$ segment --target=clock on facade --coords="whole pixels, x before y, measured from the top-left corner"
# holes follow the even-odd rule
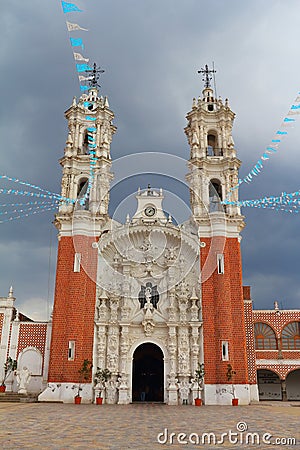
[[[151,206],[147,206],[144,211],[145,215],[149,217],[155,216],[154,215],[156,211],[155,207]]]

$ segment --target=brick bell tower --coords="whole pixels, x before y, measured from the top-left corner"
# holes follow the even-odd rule
[[[206,404],[230,404],[232,397],[232,381],[234,384],[235,394],[241,404],[246,404],[257,397],[257,386],[250,386],[248,378],[242,278],[242,267],[240,245],[241,238],[240,234],[245,224],[239,207],[221,204],[229,192],[238,182],[238,172],[241,162],[237,157],[232,136],[232,128],[235,115],[230,108],[227,100],[216,99],[210,84],[210,71],[207,66],[201,71],[204,76],[205,86],[202,92],[202,98],[194,99],[192,109],[187,115],[188,124],[185,130],[190,147],[189,173],[187,177],[190,187],[190,199],[192,213],[199,226],[199,234],[201,242],[201,272],[205,381],[204,395]],[[229,366],[236,372],[229,380],[227,375]],[[232,200],[238,200],[238,191],[236,188],[231,195]]]
[[[112,177],[111,170],[110,144],[116,128],[112,123],[114,115],[109,106],[107,98],[99,97],[97,87],[92,87],[87,94],[83,94],[78,101],[74,98],[72,105],[65,113],[68,124],[69,132],[63,156],[60,161],[63,173],[61,187],[61,196],[73,200],[73,202],[62,202],[55,220],[55,224],[58,231],[58,251],[52,334],[48,382],[54,386],[54,392],[51,396],[52,401],[56,397],[65,401],[73,401],[75,393],[71,391],[73,384],[79,381],[78,371],[81,367],[84,359],[92,360],[94,332],[94,319],[96,295],[97,251],[92,244],[98,240],[103,226],[108,220],[109,189]],[[45,400],[50,394],[45,392],[41,400]],[[90,396],[88,391],[82,395]]]

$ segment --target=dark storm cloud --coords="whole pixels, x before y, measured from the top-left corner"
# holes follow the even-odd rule
[[[298,32],[299,2],[295,0],[287,3],[281,0],[242,2],[238,0],[214,0],[209,2],[200,0],[106,0],[94,2],[78,0],[76,4],[85,12],[69,15],[69,20],[89,29],[87,33],[79,32],[86,45],[84,53],[106,70],[101,81],[103,95],[108,95],[118,129],[113,141],[112,155],[115,159],[134,152],[166,152],[188,159],[189,150],[183,131],[186,113],[191,109],[192,98],[201,95],[202,83],[197,73],[199,68],[214,61],[217,71],[217,94],[228,98],[233,111],[237,114],[233,134],[238,154],[243,163],[240,174],[245,176],[264,150],[299,90]],[[67,134],[67,126],[63,114],[79,91],[72,54],[59,1],[51,2],[9,0],[2,7],[2,25],[0,46],[1,70],[0,134],[1,138],[1,172],[26,180],[59,193],[61,171],[57,160],[62,156]],[[242,241],[245,283],[251,284],[256,308],[272,307],[274,299],[288,308],[300,307],[300,286],[298,274],[299,236],[299,216],[247,208],[243,211],[247,222]],[[48,317],[48,303],[52,301],[55,258],[56,232],[51,223],[54,214],[48,213],[1,226],[1,260],[0,295],[6,295],[10,284],[14,284],[18,308],[36,317]],[[285,140],[277,155],[267,162],[264,172],[250,185],[241,187],[241,198],[257,198],[265,195],[298,190],[300,124],[296,123],[295,128]],[[130,192],[139,185],[164,181],[150,176],[134,179],[122,190]],[[51,273],[49,278],[49,254],[52,227]],[[175,186],[180,196],[186,196],[185,190]],[[112,199],[117,204],[117,188]],[[1,203],[7,200],[2,194]],[[169,180],[165,187],[171,189]]]

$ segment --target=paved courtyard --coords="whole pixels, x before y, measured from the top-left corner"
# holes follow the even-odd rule
[[[238,449],[249,448],[300,448],[300,404],[270,402],[257,405],[233,407],[229,406],[205,406],[201,407],[189,406],[169,406],[156,404],[110,405],[26,404],[0,403],[0,449],[80,449],[84,450],[91,449],[119,450],[128,449],[157,449],[234,448]],[[296,438],[296,445],[288,443],[288,438]],[[203,433],[213,433],[209,436],[204,435],[204,443],[202,443]]]

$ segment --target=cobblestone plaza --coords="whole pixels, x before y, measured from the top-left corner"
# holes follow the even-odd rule
[[[170,448],[174,449],[215,448],[241,448],[300,448],[300,403],[285,403],[267,402],[255,405],[234,407],[228,406],[171,406],[157,404],[104,405],[100,406],[88,404],[77,405],[67,404],[22,404],[0,403],[0,416],[2,425],[0,431],[0,446],[4,449],[55,449],[59,450],[70,449],[98,449],[109,450]],[[245,442],[248,434],[248,444]],[[295,438],[295,443],[289,439]],[[210,436],[204,434],[210,432]]]

